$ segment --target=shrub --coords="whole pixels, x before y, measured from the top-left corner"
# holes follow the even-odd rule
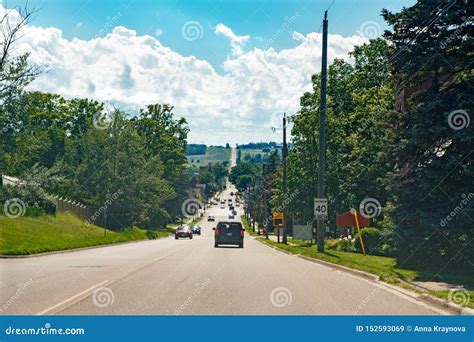
[[[158,238],[158,233],[156,231],[148,230],[147,229],[146,235],[149,240],[153,240]]]
[[[381,238],[380,237],[380,231],[375,228],[368,227],[362,229],[362,235],[365,247],[367,254],[378,254],[377,252],[380,247]],[[363,253],[362,249],[358,235],[355,241],[355,247],[358,253]]]
[[[331,240],[327,240],[325,248],[332,250],[347,252],[354,252],[356,251],[355,247],[354,242],[350,240],[340,239],[335,239]]]
[[[32,216],[37,216],[43,214],[49,214],[54,215],[57,209],[55,201],[40,188],[36,186],[23,185],[19,186],[12,186],[9,185],[5,186],[0,186],[0,204],[3,208],[5,202],[14,199],[18,199],[23,207],[23,215]]]

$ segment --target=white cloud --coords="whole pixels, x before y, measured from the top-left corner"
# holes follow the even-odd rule
[[[31,89],[58,93],[67,97],[86,97],[115,104],[125,109],[134,110],[152,103],[168,103],[175,106],[175,115],[186,117],[191,127],[190,141],[217,144],[280,139],[280,132],[271,132],[276,112],[294,113],[299,107],[299,98],[303,92],[311,89],[310,76],[320,71],[321,35],[317,33],[302,34],[294,32],[293,37],[299,42],[296,47],[279,51],[272,49],[254,49],[227,59],[222,65],[223,71],[219,73],[207,61],[191,56],[184,56],[163,45],[157,38],[148,35],[140,36],[134,31],[121,26],[116,27],[107,35],[89,40],[65,39],[60,29],[29,26],[22,39],[17,42],[16,48],[19,53],[29,51],[31,62],[43,66],[47,71],[33,82]],[[331,62],[335,57],[347,58],[347,53],[366,40],[360,36],[344,37],[331,34],[329,38],[328,55]],[[249,36],[237,36],[223,25],[217,30],[238,44],[245,44]]]
[[[250,38],[250,36],[249,35],[241,36],[236,35],[230,28],[225,25],[221,23],[215,27],[215,32],[216,34],[220,34],[226,37],[230,40],[232,49],[232,54],[235,56],[239,56],[243,54],[242,48],[247,42]]]

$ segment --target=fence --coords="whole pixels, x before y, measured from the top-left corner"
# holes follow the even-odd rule
[[[103,226],[103,216],[102,212],[97,212],[81,203],[74,201],[70,199],[64,199],[57,196],[52,198],[56,203],[58,212],[69,212],[82,219],[92,224],[99,226]]]
[[[69,212],[82,219],[92,224],[103,227],[104,225],[104,216],[102,210],[96,211],[89,208],[83,204],[79,202],[74,201],[70,199],[64,198],[57,196],[53,196],[49,195],[48,197],[56,203],[57,211],[62,212]],[[28,184],[25,181],[17,178],[4,175],[0,175],[0,186],[16,186]]]

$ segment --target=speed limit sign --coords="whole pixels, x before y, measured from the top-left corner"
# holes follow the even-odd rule
[[[328,207],[327,198],[314,198],[314,214],[315,218],[327,218],[328,214]]]

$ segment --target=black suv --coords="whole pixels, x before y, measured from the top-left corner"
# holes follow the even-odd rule
[[[221,220],[213,230],[215,231],[214,238],[215,236],[215,245],[216,249],[219,245],[237,245],[242,249],[244,245],[244,234],[245,230],[240,222],[222,222]]]

